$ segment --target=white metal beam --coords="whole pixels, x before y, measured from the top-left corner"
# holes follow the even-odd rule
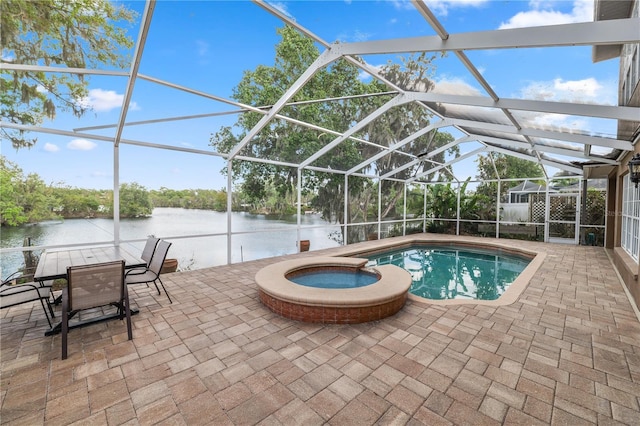
[[[229,153],[229,158],[232,159],[264,128],[285,105],[313,76],[320,69],[339,58],[339,54],[331,50],[326,50],[317,58],[289,88],[273,106],[269,112],[264,116],[261,119]]]
[[[113,137],[79,132],[48,128],[37,126],[29,126],[1,121],[0,126],[13,129],[27,131],[64,136],[75,138],[81,137],[89,140],[93,140],[114,143]],[[134,140],[128,139],[121,139],[119,143],[123,144],[137,146],[175,151],[226,158],[227,155],[211,151],[202,150],[177,146],[160,144]]]
[[[140,63],[146,42],[147,36],[155,7],[156,0],[148,0],[145,5],[141,22],[140,30],[137,42],[134,51],[129,75],[129,79],[126,86],[119,118],[114,139],[114,145],[117,147],[120,142],[129,107],[129,105],[136,81]]]
[[[527,150],[531,155],[531,161],[536,161],[540,159],[533,156],[536,152],[546,152],[571,157],[578,159],[596,161],[608,164],[619,164],[619,161],[612,159],[590,155],[586,155],[583,150],[577,149],[571,149],[553,146],[538,144],[531,145],[526,142],[503,139],[471,134],[469,137],[473,138],[479,142],[489,144],[494,148],[496,144],[501,145],[508,149],[509,145],[519,147]]]
[[[421,158],[430,158],[453,147],[457,145],[475,140],[474,138],[468,135],[467,136],[457,139],[451,142],[428,153],[424,156]]]
[[[400,94],[389,101],[374,111],[334,140],[300,163],[300,167],[303,168],[316,160],[334,148],[355,133],[365,127],[381,115],[392,108],[406,103],[412,101],[411,97],[407,97],[406,95]]]
[[[640,41],[640,18],[625,19],[532,27],[451,34],[445,41],[439,36],[429,36],[347,43],[341,45],[341,50],[344,55],[365,55],[416,52],[479,50],[570,46],[592,46],[616,44],[636,43]]]
[[[393,151],[397,150],[403,146],[435,129],[447,126],[449,125],[445,120],[441,120],[436,123],[431,124],[422,129],[407,137],[401,141],[388,147],[388,148],[369,158],[352,168],[347,171],[347,174],[351,174],[365,167],[375,161],[389,154]]]
[[[385,174],[380,176],[380,179],[387,179],[396,174],[421,162],[424,159],[418,158],[415,159],[405,164],[390,171]]]
[[[413,182],[419,178],[427,175],[436,171],[450,166],[460,161],[478,154],[484,151],[486,151],[486,147],[482,147],[461,155],[457,157],[446,162],[446,163],[431,169],[422,172],[413,177],[407,179],[407,183]]]
[[[610,138],[585,135],[575,133],[527,128],[522,128],[519,130],[509,125],[490,123],[477,121],[448,118],[455,125],[462,127],[466,127],[513,134],[532,137],[551,139],[568,142],[600,146],[615,149],[630,150],[632,147],[631,142],[622,140]]]
[[[584,150],[574,150],[562,148],[558,147],[535,144],[533,148],[536,151],[546,153],[552,153],[554,154],[572,157],[578,159],[601,162],[602,163],[616,165],[620,164],[620,162],[614,159],[605,158],[586,154]]]
[[[486,148],[487,150],[517,157],[527,160],[544,164],[549,166],[581,175],[583,173],[581,168],[575,166],[562,163],[543,158],[541,159],[529,156],[529,155],[517,152],[504,148],[494,146],[490,146]]]
[[[640,114],[640,107],[585,104],[578,104],[566,102],[558,102],[518,99],[511,99],[505,98],[495,101],[488,97],[478,96],[439,94],[431,92],[426,93],[414,92],[417,101],[457,104],[491,108],[502,108],[545,113],[551,113],[567,115],[573,115],[631,121],[637,121]]]
[[[126,71],[108,70],[103,70],[82,68],[46,66],[34,65],[18,64],[3,62],[0,65],[0,70],[11,70],[20,71],[37,72],[60,73],[80,74],[87,75],[94,75],[115,76],[128,77],[130,73]]]

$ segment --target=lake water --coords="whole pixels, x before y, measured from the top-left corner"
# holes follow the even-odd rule
[[[227,263],[227,235],[211,237],[177,238],[171,237],[224,233],[227,229],[227,213],[203,210],[193,210],[174,208],[156,208],[150,218],[120,219],[120,240],[146,239],[150,234],[169,240],[172,244],[168,257],[178,259],[180,269],[198,269]],[[231,216],[232,232],[242,233],[232,236],[232,263],[294,253],[298,252],[297,241],[297,219],[295,215],[277,218],[269,216],[233,212]],[[30,237],[34,246],[47,245],[76,244],[113,241],[113,219],[69,219],[68,220],[52,221],[12,228],[2,228],[0,241],[2,248],[21,247],[25,237]],[[340,246],[329,235],[339,232],[339,227],[322,220],[318,214],[301,216],[301,226],[315,228],[300,229],[300,239],[311,240],[311,250]],[[2,278],[23,266],[23,257],[21,252],[2,253]],[[144,245],[144,241],[135,243],[122,243],[123,247],[134,253],[140,253]]]

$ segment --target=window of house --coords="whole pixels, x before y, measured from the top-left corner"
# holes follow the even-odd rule
[[[625,175],[623,183],[622,218],[622,225],[621,246],[635,261],[639,261],[640,255],[640,188],[636,188],[634,184],[630,182],[629,175]]]

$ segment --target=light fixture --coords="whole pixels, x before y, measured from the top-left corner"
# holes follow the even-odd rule
[[[637,189],[640,182],[640,153],[636,153],[628,163],[630,180],[634,183]]]

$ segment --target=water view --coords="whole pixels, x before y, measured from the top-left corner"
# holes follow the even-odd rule
[[[178,259],[180,269],[198,269],[227,263],[227,235],[209,237],[177,238],[171,237],[224,233],[227,229],[227,213],[204,210],[194,210],[174,208],[155,208],[152,217],[120,220],[120,240],[145,239],[150,235],[168,239],[172,244],[168,257]],[[297,216],[275,217],[236,212],[231,214],[231,230],[240,234],[232,236],[232,263],[293,253],[297,252]],[[113,219],[68,219],[14,227],[3,228],[0,240],[2,248],[21,247],[25,238],[30,237],[33,246],[45,245],[78,244],[113,240]],[[300,230],[301,239],[310,240],[312,250],[334,247],[340,245],[330,238],[330,234],[339,232],[339,227],[322,220],[318,214],[302,215],[301,225],[314,228]],[[3,278],[23,266],[23,257],[21,252],[3,253],[1,262]],[[133,253],[140,253],[145,244],[141,242],[122,244]]]

